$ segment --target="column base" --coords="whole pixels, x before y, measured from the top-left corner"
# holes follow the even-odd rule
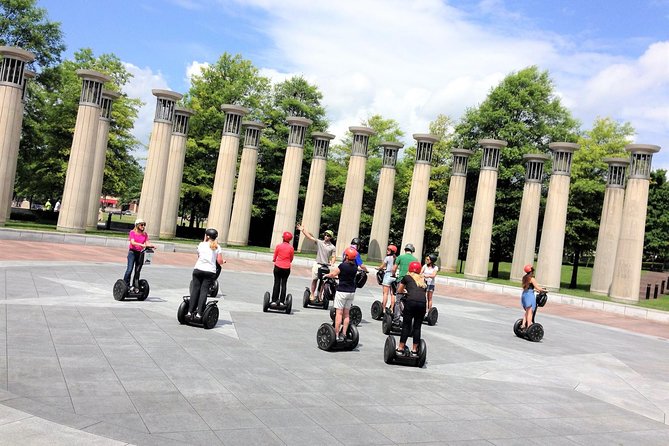
[[[590,293],[602,296],[608,296],[608,290],[598,290],[591,288],[589,291]]]
[[[176,234],[174,233],[162,233],[162,231],[159,235],[159,238],[162,239],[170,239],[174,238]]]
[[[560,287],[550,286],[545,286],[545,285],[541,287],[549,292],[558,292],[560,291]]]
[[[231,245],[234,246],[248,246],[248,241],[242,241],[228,240],[225,244],[225,246]]]
[[[639,301],[638,296],[636,299],[632,298],[620,297],[616,297],[610,296],[611,301],[624,304],[638,304]]]
[[[465,273],[464,276],[465,279],[473,280],[478,281],[487,281],[488,276],[483,276],[473,275]]]
[[[61,232],[72,233],[77,233],[84,234],[86,229],[82,228],[73,228],[61,226],[57,226],[57,231]]]

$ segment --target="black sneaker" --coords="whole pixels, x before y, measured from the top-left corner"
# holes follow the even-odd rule
[[[343,342],[345,341],[345,337],[341,334],[340,333],[337,337],[337,341],[339,342]]]
[[[185,320],[189,322],[191,322],[193,320],[193,316],[189,311],[185,316]]]

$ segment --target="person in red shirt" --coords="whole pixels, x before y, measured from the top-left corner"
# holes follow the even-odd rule
[[[274,276],[274,283],[271,301],[276,303],[278,299],[281,304],[284,304],[286,295],[287,280],[290,274],[291,263],[292,263],[294,256],[294,248],[290,243],[293,237],[293,235],[289,232],[284,232],[282,236],[283,242],[279,244],[275,247],[273,259],[274,264],[274,268],[273,272]]]

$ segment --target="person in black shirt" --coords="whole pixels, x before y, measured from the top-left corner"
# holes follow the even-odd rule
[[[406,342],[411,333],[413,341],[413,347],[411,353],[414,356],[417,352],[421,337],[421,329],[423,320],[426,310],[426,291],[427,287],[424,278],[421,274],[421,264],[418,262],[410,262],[408,274],[403,277],[398,287],[397,294],[405,293],[403,314],[403,322],[400,340],[397,350],[398,353],[404,354]]]
[[[349,323],[349,312],[352,305],[356,289],[355,278],[358,268],[356,261],[357,253],[356,249],[349,247],[344,252],[344,261],[323,277],[338,277],[339,281],[337,287],[334,304],[336,311],[334,330],[337,336],[337,341],[343,341],[347,332]]]

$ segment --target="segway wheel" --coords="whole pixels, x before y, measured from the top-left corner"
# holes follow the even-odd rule
[[[544,330],[542,325],[538,323],[531,324],[527,331],[527,336],[530,341],[534,342],[538,342],[542,340],[544,335]]]
[[[427,321],[429,326],[433,326],[437,323],[438,317],[438,312],[437,308],[433,307],[428,312],[427,317]]]
[[[421,339],[419,346],[418,355],[418,360],[416,366],[420,368],[422,368],[425,364],[427,356],[427,348],[426,343],[424,339]]]
[[[128,291],[128,287],[124,281],[124,280],[120,279],[115,282],[113,289],[113,295],[115,300],[120,301],[124,300],[127,292]]]
[[[349,324],[347,331],[347,338],[351,341],[349,345],[349,349],[352,350],[356,348],[359,342],[359,332],[356,326],[351,324]]]
[[[382,327],[382,332],[387,335],[390,335],[392,328],[392,317],[390,314],[386,314],[383,316]]]
[[[208,291],[208,297],[212,297],[213,298],[217,297],[219,290],[219,284],[218,280],[214,280],[210,286],[209,290]]]
[[[285,305],[286,305],[285,309],[285,313],[287,314],[291,314],[292,306],[292,294],[287,294],[286,296]]]
[[[318,347],[322,350],[329,351],[334,345],[336,341],[336,337],[333,325],[327,323],[323,323],[319,328],[317,332],[317,341]]]
[[[180,324],[185,324],[186,322],[185,318],[188,311],[188,307],[189,305],[188,301],[184,300],[185,301],[182,301],[178,308],[177,315],[177,319]]]
[[[205,329],[211,329],[215,327],[218,321],[219,315],[219,311],[216,305],[211,304],[206,307],[203,314],[203,325]]]
[[[514,323],[513,328],[514,334],[518,337],[523,337],[523,334],[521,328],[523,321],[523,319],[519,319]]]
[[[376,320],[380,320],[382,316],[383,312],[383,310],[381,302],[377,300],[378,301],[374,301],[372,305],[370,310],[372,319]]]
[[[350,316],[350,323],[357,327],[361,322],[362,320],[362,312],[359,306],[353,305],[350,309],[349,318]]]
[[[263,312],[267,312],[270,304],[270,294],[269,292],[265,292],[263,300]]]
[[[140,279],[138,282],[139,290],[139,294],[137,298],[140,301],[145,301],[148,296],[150,291],[150,287],[148,281],[144,279]]]
[[[389,335],[386,339],[384,347],[384,361],[387,365],[393,363],[395,357],[396,343],[395,338]]]
[[[306,288],[304,293],[303,296],[303,307],[306,308],[308,307],[310,295],[310,289],[308,288]]]
[[[336,313],[336,309],[333,307],[331,307],[329,312],[331,320],[334,322],[335,321]]]

